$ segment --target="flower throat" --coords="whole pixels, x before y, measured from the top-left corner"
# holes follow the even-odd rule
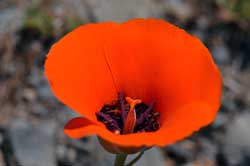
[[[116,134],[125,134],[143,132],[150,132],[157,131],[160,127],[159,121],[160,112],[154,112],[153,108],[154,106],[154,102],[153,102],[148,106],[138,99],[133,99],[129,97],[124,97],[126,96],[122,93],[118,93],[118,97],[116,101],[111,104],[107,104],[103,106],[101,110],[98,112],[96,112],[97,120],[103,123],[104,123],[107,128],[107,129]]]

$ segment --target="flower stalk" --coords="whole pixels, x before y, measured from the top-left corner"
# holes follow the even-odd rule
[[[127,164],[125,165],[128,166],[133,166],[133,164],[134,164],[143,156],[144,152],[144,150],[142,151],[132,160]]]
[[[125,163],[126,159],[128,155],[124,154],[117,154],[115,159],[115,163],[114,166],[133,166],[133,164],[135,164],[143,155],[146,149],[145,149],[141,151],[136,157],[126,164]]]
[[[114,166],[124,166],[125,164],[125,163],[127,156],[126,154],[117,154],[115,160]]]

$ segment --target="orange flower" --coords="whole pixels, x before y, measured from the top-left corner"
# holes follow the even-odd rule
[[[143,147],[160,146],[164,146],[175,142],[188,136],[202,127],[207,125],[213,121],[220,105],[221,90],[222,80],[218,69],[214,63],[208,50],[198,39],[173,25],[162,20],[152,19],[134,19],[121,24],[110,22],[84,25],[69,33],[52,47],[48,55],[45,66],[45,73],[51,85],[54,94],[64,103],[82,116],[71,120],[65,127],[65,133],[73,138],[79,138],[90,135],[97,135],[106,149],[114,153],[132,153]],[[96,112],[100,111],[103,106],[115,100],[118,92],[123,92],[128,96],[139,99],[149,105],[151,101],[155,101],[154,111],[155,110],[160,112],[160,129],[154,132],[143,132],[119,135],[109,131],[103,123],[98,121],[96,116]]]

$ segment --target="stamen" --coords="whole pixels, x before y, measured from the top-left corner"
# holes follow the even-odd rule
[[[149,114],[152,110],[154,106],[154,104],[156,103],[152,102],[151,103],[144,113],[143,112],[137,120],[136,124],[139,125],[143,123],[143,121],[147,119],[150,114]]]
[[[97,120],[103,122],[107,128],[115,134],[126,134],[140,132],[150,132],[158,130],[160,127],[160,125],[158,121],[160,114],[159,112],[153,112],[154,102],[150,103],[149,107],[145,104],[139,99],[133,99],[129,97],[125,97],[124,93],[120,93],[119,92],[117,101],[113,102],[113,103],[108,105],[104,105],[100,112],[96,112]]]
[[[116,115],[116,116],[121,114],[121,111],[117,109],[113,109],[115,110],[108,110],[107,113]]]
[[[113,119],[112,118],[110,115],[106,114],[105,114],[102,112],[96,112],[97,117],[99,117],[103,118],[103,123],[107,124],[110,128],[116,130],[114,131],[119,130],[120,132],[120,129],[117,122]]]
[[[123,93],[119,93],[118,95],[118,99],[121,109],[121,113],[123,124],[124,124],[126,119],[127,113],[125,105],[126,101],[125,102],[125,97]]]

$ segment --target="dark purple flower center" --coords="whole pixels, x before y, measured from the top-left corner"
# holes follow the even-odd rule
[[[117,134],[126,134],[124,130],[125,128],[127,118],[132,118],[127,116],[130,109],[131,105],[132,104],[128,103],[123,93],[119,93],[117,101],[113,102],[112,104],[108,104],[104,105],[100,111],[96,112],[97,120],[105,124],[106,127],[111,131]],[[153,108],[154,106],[154,102],[153,102],[148,106],[142,102],[140,103],[135,105],[133,111],[135,111],[136,116],[135,117],[135,124],[132,129],[133,133],[142,132],[151,132],[156,131],[160,128],[159,119],[160,113],[158,112],[154,112]]]

